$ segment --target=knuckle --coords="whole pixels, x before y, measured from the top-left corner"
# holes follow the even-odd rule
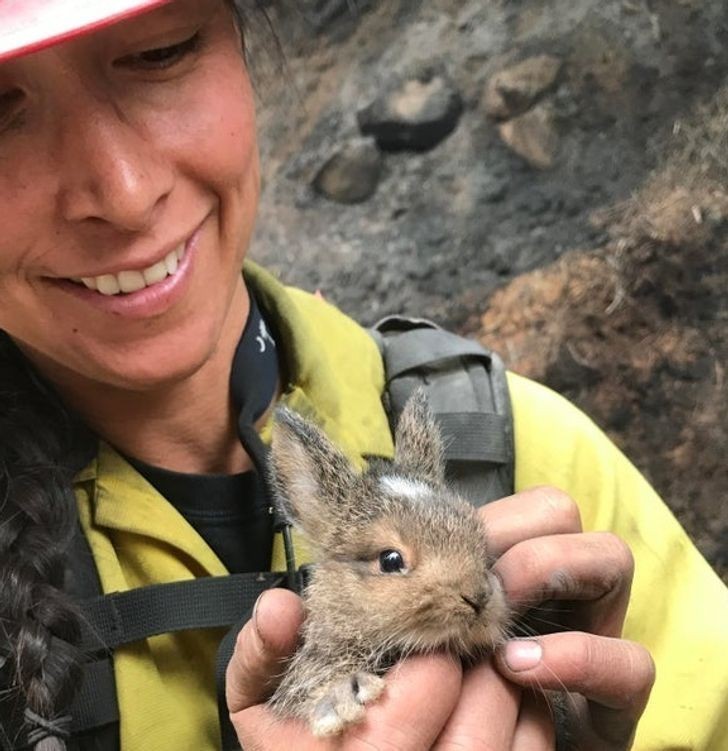
[[[578,598],[583,591],[584,585],[582,581],[567,569],[561,568],[557,568],[551,572],[545,585],[543,597],[557,597],[564,599]]]
[[[621,574],[622,578],[626,578],[631,581],[634,571],[635,562],[632,551],[628,544],[621,538],[611,533],[603,533],[603,537],[608,547],[610,557],[613,561],[616,570]]]
[[[646,704],[654,684],[656,673],[654,660],[648,651],[640,645],[626,640],[620,640],[619,644],[624,652],[624,661],[626,666],[624,671],[625,681],[623,688],[623,694],[625,705],[636,711],[641,712]]]
[[[515,545],[502,556],[494,565],[494,572],[500,579],[507,590],[510,585],[525,586],[533,586],[535,581],[542,583],[544,578],[543,572],[545,568],[543,544],[537,540],[526,540]]]
[[[572,497],[565,492],[557,488],[550,486],[542,486],[536,489],[540,494],[547,512],[564,530],[573,531],[581,531],[582,527],[581,516],[578,506]]]
[[[601,659],[601,655],[595,654],[594,641],[588,633],[576,632],[572,634],[573,639],[570,645],[572,669],[577,680],[582,681],[590,675],[594,668],[595,663]]]
[[[641,645],[632,642],[628,642],[634,653],[632,661],[635,683],[640,694],[645,697],[649,694],[654,684],[656,677],[656,666],[653,658],[649,651]]]

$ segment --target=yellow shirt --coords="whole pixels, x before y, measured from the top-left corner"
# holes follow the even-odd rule
[[[595,425],[570,403],[542,386],[509,373],[514,415],[517,490],[545,483],[562,488],[579,503],[585,530],[611,530],[627,541],[636,557],[636,573],[624,636],[648,646],[657,664],[657,681],[634,746],[641,751],[664,750],[726,751],[728,735],[728,593],[650,486]],[[284,288],[252,263],[245,271],[263,308],[275,318],[291,384],[281,399],[305,416],[313,418],[357,464],[365,454],[391,456],[393,448],[387,420],[380,401],[384,380],[379,352],[365,331],[325,302],[298,290]],[[101,443],[97,457],[75,480],[80,519],[89,541],[105,592],[122,591],[144,585],[227,573],[218,558],[174,508],[109,446]],[[114,663],[121,720],[121,751],[211,751],[219,746],[213,664],[220,631],[193,631],[159,636],[116,650]],[[284,568],[279,544],[274,549],[273,570]],[[307,555],[297,544],[299,562]]]

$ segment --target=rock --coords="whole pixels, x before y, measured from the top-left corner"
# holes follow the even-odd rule
[[[379,98],[358,113],[359,128],[363,134],[374,136],[380,149],[387,151],[411,150],[421,152],[430,150],[451,134],[457,126],[463,111],[463,103],[461,95],[443,68],[436,65],[425,69],[415,76],[398,81]]]
[[[354,204],[366,201],[375,193],[382,173],[382,157],[372,139],[354,140],[345,145],[326,162],[313,180],[313,186],[316,191],[330,200],[346,204]]]
[[[530,165],[536,169],[549,169],[553,164],[558,143],[558,136],[555,128],[552,108],[546,104],[541,104],[521,115],[500,125],[499,130],[500,136],[507,145]]]
[[[299,9],[303,17],[318,31],[322,31],[334,22],[346,14],[354,18],[371,4],[369,0],[299,0]]]
[[[540,95],[552,87],[555,82],[561,67],[561,62],[558,58],[548,55],[542,55],[529,58],[515,65],[500,71],[492,76],[487,85],[484,100],[486,112],[495,119],[504,119],[511,118],[528,110]]]

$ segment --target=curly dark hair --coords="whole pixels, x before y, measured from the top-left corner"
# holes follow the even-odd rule
[[[7,334],[0,330],[0,713],[19,717],[25,725],[25,735],[37,751],[63,751],[70,721],[67,714],[82,676],[82,657],[76,647],[79,642],[81,616],[71,596],[63,588],[69,547],[79,524],[72,484],[77,465],[74,449],[84,431],[52,390],[43,383]],[[244,39],[251,17],[272,31],[264,0],[226,0]],[[0,721],[0,736],[5,731]]]

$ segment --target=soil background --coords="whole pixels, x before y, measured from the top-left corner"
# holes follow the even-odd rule
[[[263,33],[250,53],[258,91],[263,187],[260,217],[251,254],[288,282],[321,293],[366,325],[391,312],[426,316],[451,329],[470,334],[501,353],[509,367],[560,390],[594,418],[652,481],[724,581],[728,581],[728,408],[725,370],[728,348],[728,3],[718,0],[301,0],[292,8],[271,1],[268,11],[286,60],[283,66],[274,40]],[[445,100],[447,124],[434,143],[396,150],[364,131],[362,111],[377,100],[409,121],[428,118]]]

